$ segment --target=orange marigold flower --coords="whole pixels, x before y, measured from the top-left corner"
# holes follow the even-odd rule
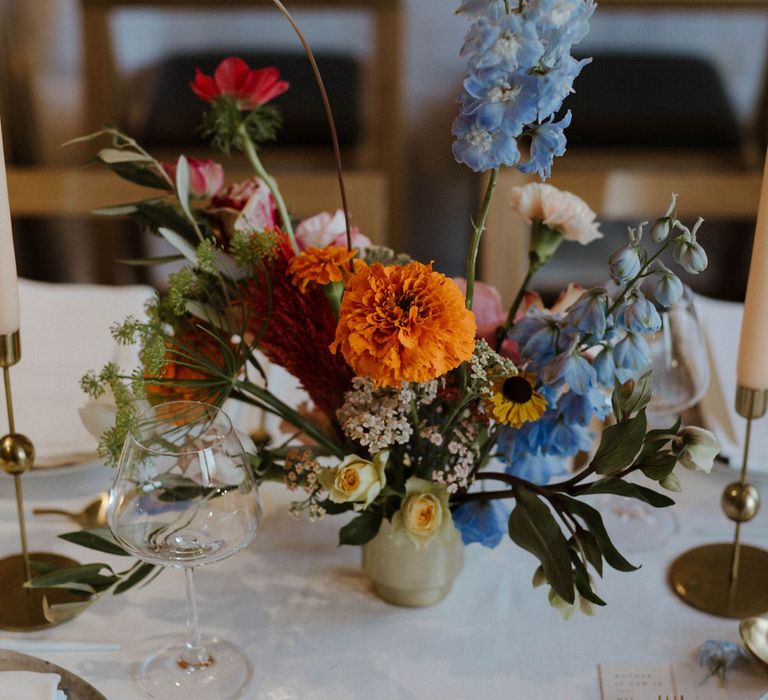
[[[358,251],[336,246],[330,246],[322,248],[309,247],[290,260],[288,266],[288,273],[291,277],[292,281],[303,293],[311,282],[324,286],[332,282],[337,282],[343,280],[348,270],[349,263],[356,255]]]
[[[472,357],[476,327],[474,315],[466,309],[463,294],[452,280],[432,270],[432,266],[413,261],[406,266],[359,265],[347,283],[340,310],[333,351],[340,349],[344,357],[356,374],[372,378],[378,385],[399,386],[402,381],[425,382],[440,376]]]

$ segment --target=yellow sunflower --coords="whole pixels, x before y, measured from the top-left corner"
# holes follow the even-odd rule
[[[519,374],[497,377],[493,382],[493,394],[489,401],[489,410],[493,418],[498,422],[517,428],[527,422],[538,420],[543,414],[547,407],[547,400],[540,394],[534,390],[535,380],[535,375],[529,374]]]
[[[357,375],[372,378],[378,386],[399,386],[402,381],[423,382],[439,377],[472,357],[476,327],[474,314],[466,309],[464,295],[452,280],[432,270],[431,266],[414,261],[404,266],[375,264],[370,267],[361,263],[347,282],[341,305],[335,340],[331,347],[333,353],[339,350]]]
[[[290,260],[288,266],[288,273],[291,277],[292,282],[304,293],[309,284],[313,282],[321,286],[340,281],[346,276],[349,263],[357,254],[356,250],[351,251],[343,247],[337,246],[329,246],[324,248],[309,247]]]

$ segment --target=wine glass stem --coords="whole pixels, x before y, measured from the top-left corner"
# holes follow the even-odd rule
[[[198,618],[195,589],[194,567],[185,567],[186,598],[187,602],[187,637],[184,651],[180,656],[177,663],[181,668],[192,670],[208,667],[214,662],[213,658],[202,643],[198,627]]]

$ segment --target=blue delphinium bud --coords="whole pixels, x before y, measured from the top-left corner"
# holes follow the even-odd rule
[[[614,252],[609,259],[609,265],[611,274],[615,281],[619,283],[626,282],[633,278],[640,272],[642,265],[640,257],[640,250],[636,245],[629,244]]]
[[[615,372],[615,366],[612,351],[609,347],[604,347],[593,360],[593,364],[599,383],[605,386],[613,387]]]
[[[673,193],[671,202],[665,214],[655,222],[650,231],[650,238],[655,243],[665,242],[673,228],[675,220],[673,215],[676,205],[677,194]]]
[[[653,289],[654,296],[659,304],[665,307],[670,307],[677,303],[683,294],[684,288],[683,284],[679,278],[670,271],[666,269],[659,274],[659,277]]]
[[[558,355],[545,366],[542,375],[544,382],[551,385],[567,384],[571,391],[581,394],[586,394],[596,381],[596,373],[592,366],[578,351],[574,344],[569,349]]]
[[[705,270],[708,264],[708,259],[705,251],[696,240],[696,235],[704,219],[699,218],[691,231],[684,226],[678,223],[677,225],[683,232],[674,243],[672,249],[673,257],[677,263],[690,273],[697,274]]]
[[[649,300],[642,296],[636,296],[626,307],[624,311],[624,327],[629,331],[637,333],[654,333],[660,330],[662,323],[661,318],[655,307]]]
[[[654,243],[661,243],[666,241],[672,229],[673,221],[670,217],[662,217],[654,222],[649,234],[651,239]]]
[[[462,505],[453,512],[453,523],[461,533],[463,544],[468,545],[475,541],[486,547],[491,548],[496,547],[507,532],[508,528],[509,509],[502,500],[494,499],[493,500],[468,502]]]
[[[607,294],[604,289],[597,288],[583,293],[575,303],[569,307],[564,320],[566,325],[584,334],[602,338],[606,331],[606,314]]]
[[[705,270],[708,264],[708,260],[705,250],[696,242],[682,237],[673,244],[673,256],[676,262],[682,266],[687,271],[693,274],[697,274]]]
[[[624,338],[617,343],[613,350],[613,357],[616,367],[620,369],[631,370],[633,374],[645,369],[650,365],[650,350],[648,344],[642,335],[631,332],[627,332]]]

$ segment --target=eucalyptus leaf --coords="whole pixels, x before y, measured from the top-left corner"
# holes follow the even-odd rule
[[[110,169],[124,179],[135,184],[155,189],[172,190],[167,180],[154,169],[154,166],[148,166],[143,163],[129,162],[109,163],[108,166]]]
[[[152,159],[146,155],[134,151],[111,148],[104,148],[99,151],[97,155],[100,160],[107,164],[117,164],[131,162],[152,162]]]
[[[598,575],[602,577],[603,573],[603,559],[600,546],[595,536],[590,532],[582,528],[577,528],[575,535],[588,561],[594,568]]]
[[[175,172],[176,190],[179,202],[184,212],[191,221],[193,217],[189,204],[190,192],[190,177],[188,159],[182,154],[178,159]]]
[[[633,498],[639,500],[657,508],[666,507],[674,505],[675,501],[665,495],[643,486],[623,480],[610,477],[588,484],[586,488],[576,490],[579,495],[612,494],[624,497]]]
[[[360,545],[364,544],[372,539],[378,532],[383,519],[383,512],[380,510],[368,510],[363,512],[352,520],[346,525],[340,529],[339,536],[339,544]]]
[[[575,553],[572,559],[574,570],[574,580],[577,591],[583,598],[592,603],[601,606],[607,605],[595,592],[590,582],[588,573],[584,565]]]
[[[558,495],[558,499],[568,511],[582,520],[587,528],[595,537],[603,554],[605,561],[614,569],[627,572],[637,570],[639,567],[633,565],[620,554],[611,541],[603,522],[602,517],[596,509],[582,501],[563,495]]]
[[[156,569],[155,565],[145,562],[143,562],[127,577],[120,582],[114,589],[114,594],[119,594],[131,588],[139,583],[152,573]]]
[[[42,604],[44,617],[52,624],[59,624],[73,618],[77,615],[83,612],[93,604],[98,597],[92,596],[80,602],[75,602],[61,603],[50,605],[46,596],[43,596]]]
[[[124,216],[136,213],[138,210],[136,203],[127,204],[102,207],[90,210],[93,215],[109,216]]]
[[[94,589],[87,591],[102,590],[119,580],[110,566],[101,563],[74,566],[56,570],[34,578],[24,584],[25,587],[34,588],[49,588],[56,587],[75,588],[79,590],[86,590],[78,587],[85,585]],[[103,570],[109,571],[109,574],[101,574]]]
[[[128,259],[117,259],[116,262],[126,265],[133,266],[145,266],[158,265],[183,260],[185,259],[183,255],[168,255],[166,256],[156,256],[144,258]]]
[[[647,425],[647,420],[643,409],[635,417],[623,422],[608,426],[603,430],[599,447],[591,463],[596,473],[601,474],[608,474],[618,472],[632,464],[642,447]]]
[[[161,226],[158,230],[164,239],[169,243],[195,267],[197,266],[197,257],[196,248],[190,243],[176,232]]]
[[[150,199],[136,204],[138,218],[146,223],[155,233],[160,226],[176,231],[188,239],[193,241],[197,238],[194,228],[178,208],[162,200]]]
[[[567,542],[549,507],[534,493],[522,486],[515,488],[516,504],[510,516],[508,525],[510,538],[519,546],[537,557],[541,563],[548,581],[557,594],[568,603],[573,603],[575,599],[573,577],[568,550]]]
[[[59,535],[61,539],[98,551],[119,556],[128,556],[128,554],[123,548],[118,545],[108,528],[97,528],[88,530],[76,531]]]
[[[677,456],[671,453],[666,453],[662,454],[658,454],[643,460],[641,454],[641,470],[646,477],[655,481],[661,481],[671,474],[677,462]]]

